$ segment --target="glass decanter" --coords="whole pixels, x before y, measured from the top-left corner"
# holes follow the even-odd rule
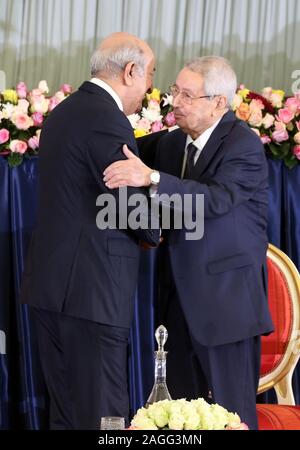
[[[161,324],[156,330],[155,335],[158,346],[158,350],[154,352],[155,364],[155,381],[150,395],[146,403],[145,407],[147,407],[155,402],[166,399],[171,400],[171,397],[168,390],[166,382],[166,363],[167,351],[164,350],[164,346],[166,342],[168,337],[168,333],[166,328]]]

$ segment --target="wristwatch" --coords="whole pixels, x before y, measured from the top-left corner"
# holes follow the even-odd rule
[[[150,179],[151,185],[155,185],[157,186],[159,184],[160,180],[160,173],[157,171],[152,171],[150,175]]]

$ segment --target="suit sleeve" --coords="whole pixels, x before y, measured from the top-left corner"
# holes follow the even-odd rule
[[[195,200],[196,194],[204,194],[204,217],[209,218],[215,218],[226,214],[242,203],[247,201],[252,198],[262,182],[266,180],[268,176],[267,165],[264,153],[261,145],[256,140],[245,145],[242,142],[234,144],[228,151],[216,173],[207,183],[203,183],[192,180],[183,180],[167,173],[161,172],[160,182],[158,190],[158,195],[164,193],[170,196],[175,193],[179,194],[183,198],[184,194],[189,194],[193,196],[193,206],[197,205]]]
[[[108,125],[101,131],[97,130],[93,131],[88,143],[86,155],[88,164],[92,174],[99,187],[99,193],[112,194],[115,199],[117,207],[118,217],[120,220],[120,215],[126,215],[125,219],[128,227],[135,234],[137,238],[147,242],[151,245],[157,245],[159,241],[159,216],[149,208],[148,201],[147,190],[142,188],[127,187],[127,205],[122,205],[119,209],[119,193],[120,189],[115,189],[111,190],[106,187],[103,181],[103,172],[106,167],[112,163],[126,158],[121,149],[125,143],[136,155],[138,152],[134,137],[131,129],[122,123],[116,126],[115,122],[107,120]],[[128,198],[132,199],[134,194],[143,194],[143,208],[139,209],[141,212],[140,222],[145,225],[136,229],[132,228],[128,220],[131,212],[135,209],[134,206],[128,206]],[[123,222],[124,224],[124,217],[122,217]],[[135,206],[139,206],[138,202]]]
[[[152,133],[142,137],[136,139],[139,152],[139,156],[142,161],[150,168],[154,168],[157,153],[159,142],[163,135],[167,134],[169,130],[163,130],[158,132]]]

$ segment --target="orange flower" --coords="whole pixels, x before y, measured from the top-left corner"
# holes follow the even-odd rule
[[[245,103],[241,103],[241,105],[237,108],[236,112],[236,116],[240,119],[246,121],[249,119],[250,115],[250,109],[249,105]]]

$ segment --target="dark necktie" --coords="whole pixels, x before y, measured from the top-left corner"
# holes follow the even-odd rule
[[[187,155],[185,169],[183,178],[190,178],[191,176],[192,171],[194,167],[194,158],[196,153],[198,149],[192,142],[187,146]]]

